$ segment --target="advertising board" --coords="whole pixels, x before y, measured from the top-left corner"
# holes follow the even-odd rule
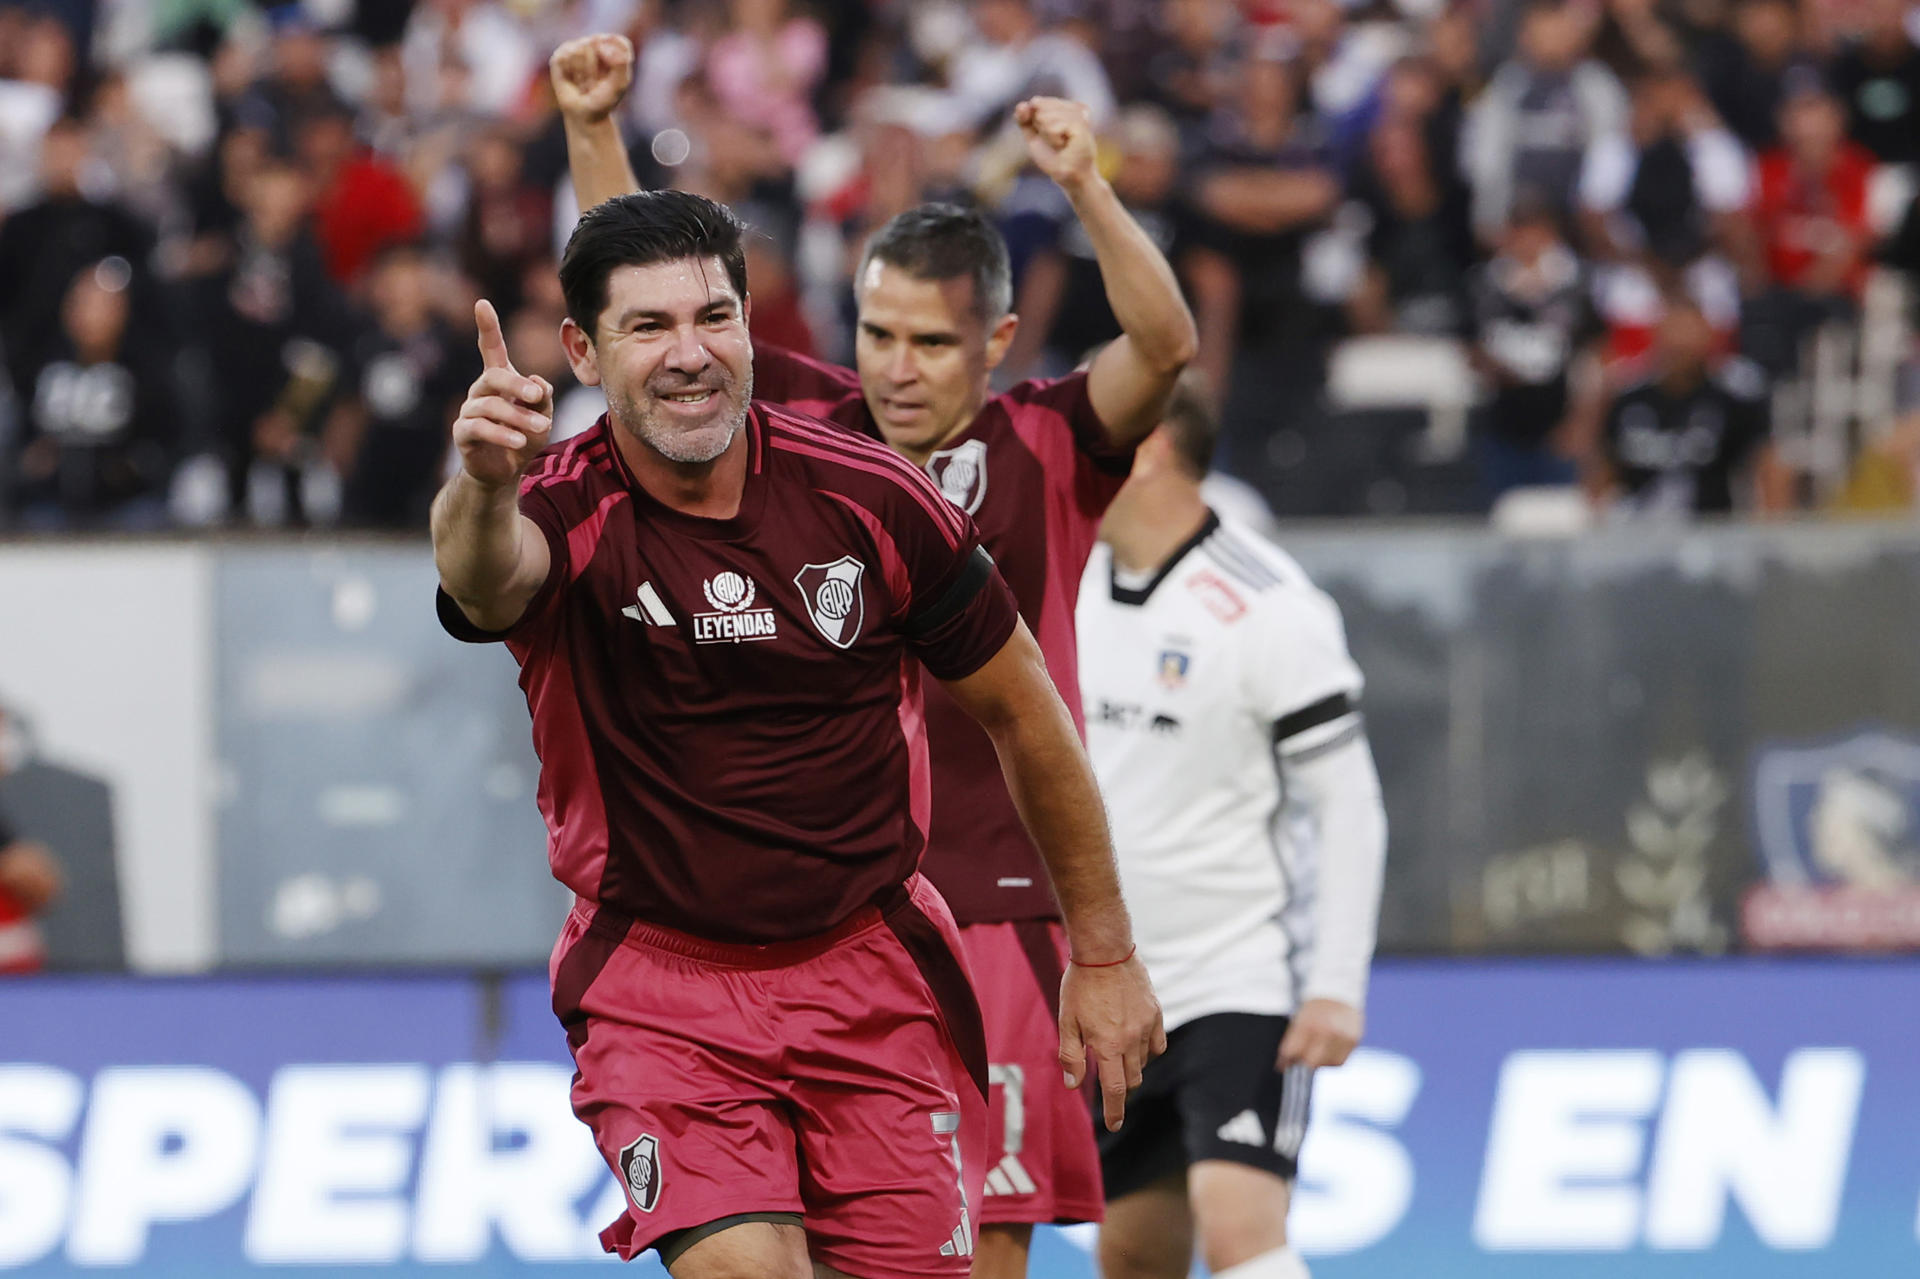
[[[1319,1279],[1506,1279],[1876,1277],[1920,1273],[1920,1070],[1910,1015],[1920,1004],[1920,964],[1726,959],[1715,963],[1595,961],[1382,964],[1376,978],[1368,1048],[1319,1078],[1291,1228]],[[0,987],[0,1272],[63,1278],[113,1269],[166,1279],[264,1274],[555,1275],[602,1263],[594,1234],[620,1210],[621,1192],[567,1106],[570,1066],[539,975],[469,977],[184,979],[38,978]],[[1090,1232],[1043,1230],[1035,1245],[1033,1279],[1091,1279]]]

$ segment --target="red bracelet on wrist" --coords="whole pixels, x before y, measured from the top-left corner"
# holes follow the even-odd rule
[[[1069,957],[1069,962],[1074,966],[1089,968],[1103,968],[1123,965],[1133,958],[1137,950],[1137,943],[1129,949],[1126,955],[1116,960],[1097,963],[1090,963]]]

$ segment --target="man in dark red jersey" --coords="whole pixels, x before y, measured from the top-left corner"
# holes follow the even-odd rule
[[[664,191],[606,202],[580,220],[560,268],[569,314],[561,334],[577,378],[605,388],[611,412],[588,432],[544,453],[552,388],[512,370],[492,306],[476,306],[485,365],[454,426],[463,466],[434,503],[442,623],[464,640],[504,640],[519,662],[532,716],[554,872],[579,898],[553,955],[554,1000],[578,1064],[573,1103],[629,1192],[630,1208],[601,1238],[624,1258],[657,1246],[676,1279],[960,1276],[968,1271],[984,1171],[987,1053],[950,914],[915,869],[926,842],[930,793],[920,680],[923,668],[989,733],[1060,893],[1074,947],[1090,961],[1062,988],[1062,1056],[1078,1074],[1095,1060],[1112,1121],[1164,1036],[1120,900],[1099,800],[1071,719],[973,526],[920,472],[880,446],[751,398],[753,374],[741,225],[719,204]]]
[[[1047,660],[1048,669],[1080,728],[1073,612],[1080,576],[1107,503],[1127,476],[1133,445],[1152,428],[1197,339],[1170,267],[1097,172],[1093,136],[1083,106],[1054,99],[1033,99],[1016,112],[1034,161],[1070,197],[1092,241],[1123,337],[1102,350],[1084,374],[1024,383],[995,398],[988,381],[1015,333],[1006,245],[979,214],[949,206],[923,206],[895,218],[868,243],[857,277],[857,373],[760,346],[754,359],[759,394],[883,441],[932,475],[949,500],[975,518]],[[993,743],[958,706],[931,689],[927,706],[935,801],[924,870],[952,904],[986,1018],[993,1085],[988,1178],[976,1277],[1014,1279],[1023,1274],[1033,1222],[1098,1220],[1102,1210],[1097,1151],[1073,1088],[1053,1084],[1057,995],[1069,948],[1041,861],[1002,778]],[[637,188],[610,116],[630,74],[630,49],[614,37],[592,37],[556,51],[553,78],[565,117],[576,188],[586,204]]]
[[[933,477],[949,500],[972,516],[1032,629],[1077,727],[1082,725],[1073,614],[1081,576],[1105,508],[1127,476],[1133,447],[1154,425],[1197,339],[1169,264],[1100,176],[1085,107],[1039,97],[1016,110],[1032,159],[1070,198],[1094,247],[1122,337],[1101,350],[1086,372],[1055,380],[1024,382],[996,398],[988,381],[1016,331],[1006,246],[993,226],[975,212],[938,204],[910,210],[883,227],[867,245],[856,278],[858,372],[758,345],[754,369],[758,394],[886,442]],[[1083,1102],[1054,1079],[1056,997],[1069,950],[1041,862],[1006,789],[991,739],[936,688],[927,697],[935,808],[923,869],[954,909],[986,1020],[992,1089],[989,1161],[976,1279],[1020,1279],[1033,1223],[1099,1220],[1103,1208],[1097,1152]],[[638,188],[610,115],[631,76],[631,48],[618,36],[569,41],[553,55],[553,80],[564,117],[575,185],[583,206]]]

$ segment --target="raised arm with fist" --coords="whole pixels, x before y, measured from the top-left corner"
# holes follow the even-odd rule
[[[1071,194],[1074,188],[1099,176],[1096,144],[1089,108],[1082,103],[1054,97],[1033,97],[1018,104],[1013,115],[1026,139],[1030,158],[1043,173]]]
[[[583,211],[612,198],[640,189],[612,115],[631,84],[634,66],[634,47],[625,36],[603,34],[581,37],[562,44],[551,57],[549,67],[556,100],[562,114],[577,202]]]
[[[632,43],[623,35],[600,34],[571,39],[557,48],[549,60],[550,75],[559,108],[568,120],[595,121],[605,119],[618,105],[632,82],[635,53]]]

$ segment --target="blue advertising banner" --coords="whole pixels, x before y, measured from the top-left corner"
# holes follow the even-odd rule
[[[1383,962],[1376,971],[1368,1048],[1319,1078],[1291,1229],[1320,1279],[1583,1279],[1622,1275],[1695,1279],[1920,1275],[1920,963],[1900,962]],[[567,1107],[570,1065],[540,976],[395,978],[43,979],[0,985],[0,1273],[69,1277],[111,1269],[168,1279],[256,1275],[557,1275],[603,1264],[595,1233],[621,1209],[621,1192]],[[1034,1244],[1034,1279],[1091,1279],[1091,1232],[1044,1230]]]

